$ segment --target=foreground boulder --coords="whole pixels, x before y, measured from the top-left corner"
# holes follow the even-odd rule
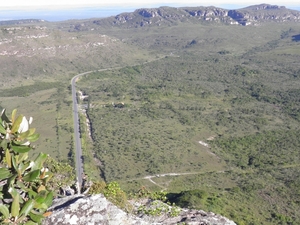
[[[113,225],[169,225],[182,223],[188,225],[237,225],[232,221],[219,215],[212,213],[207,213],[201,210],[195,210],[183,209],[177,217],[170,217],[163,215],[157,217],[142,215],[137,216],[126,213],[107,200],[103,195],[99,194],[99,195],[88,196],[80,195],[76,195],[54,200],[53,204],[49,210],[53,213],[43,221],[43,225],[54,225],[52,224],[67,225],[73,224],[80,225],[102,225],[106,224]]]

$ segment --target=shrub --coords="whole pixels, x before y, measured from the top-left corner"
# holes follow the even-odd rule
[[[101,193],[110,201],[117,206],[127,211],[131,211],[131,207],[127,200],[127,196],[125,192],[122,190],[117,182],[111,182],[107,184],[103,181],[94,182],[89,191],[90,194],[97,194]]]
[[[106,183],[103,181],[97,181],[95,182],[94,182],[89,190],[89,192],[87,193],[92,194],[98,194],[103,193],[106,186]]]
[[[170,196],[170,201],[176,203],[176,205],[177,205],[184,208],[199,208],[204,205],[205,205],[208,198],[208,193],[205,191],[195,189],[197,190],[193,190],[183,191],[182,192],[178,194],[174,194],[171,198]]]
[[[43,164],[47,158],[46,154],[40,153],[34,161],[28,157],[28,152],[33,149],[31,142],[35,141],[39,138],[39,134],[35,133],[35,128],[28,128],[32,121],[32,117],[28,120],[22,115],[16,116],[16,110],[13,110],[10,120],[6,115],[5,109],[1,111],[0,124],[0,207],[0,224],[19,224],[30,225],[39,224],[43,218],[49,214],[45,212],[52,203],[53,193],[47,190],[47,181],[53,176],[45,167],[44,169]]]
[[[156,216],[165,215],[169,217],[175,217],[179,215],[181,211],[179,207],[175,205],[175,203],[171,204],[168,200],[167,196],[167,192],[163,191],[152,192],[148,191],[145,187],[142,187],[133,197],[137,198],[138,199],[148,199],[148,200],[145,204],[141,204],[138,208],[137,210],[137,214],[145,214],[151,216]]]
[[[49,156],[45,162],[44,164],[46,168],[48,168],[51,173],[55,174],[48,183],[47,187],[52,191],[58,193],[60,189],[61,188],[65,188],[68,186],[73,186],[75,183],[75,175],[74,168],[72,167],[67,163],[63,162],[59,162]]]

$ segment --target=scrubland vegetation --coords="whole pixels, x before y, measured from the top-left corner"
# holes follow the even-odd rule
[[[72,141],[71,99],[69,86],[70,78],[80,72],[94,70],[95,72],[83,76],[77,83],[77,88],[90,97],[79,104],[87,104],[87,114],[91,122],[92,138],[88,137],[85,128],[85,117],[81,122],[82,139],[84,144],[84,160],[86,173],[93,179],[100,178],[108,182],[117,181],[126,193],[134,193],[143,186],[152,191],[165,190],[170,201],[180,206],[203,209],[224,215],[239,224],[300,224],[299,135],[300,113],[300,44],[291,37],[300,33],[300,24],[279,24],[273,23],[246,27],[204,23],[200,24],[186,22],[172,26],[125,29],[99,27],[95,36],[90,35],[88,40],[96,40],[101,33],[120,40],[119,45],[94,52],[90,55],[84,53],[78,58],[74,57],[73,67],[68,61],[65,71],[62,66],[58,76],[55,71],[46,81],[35,74],[34,80],[28,79],[22,88],[16,84],[13,88],[1,89],[1,106],[8,108],[25,108],[26,113],[32,110],[37,125],[45,151],[58,160],[72,163],[74,152]],[[59,28],[69,36],[77,35],[83,37],[88,31],[67,32],[66,28]],[[128,52],[129,46],[134,46],[134,52]],[[209,147],[200,144],[199,140],[208,143]],[[150,175],[158,175],[150,180],[145,177]],[[118,60],[116,57],[116,48],[120,54]],[[30,109],[22,106],[30,103]],[[164,175],[175,172],[176,176]],[[104,72],[96,70],[110,68]],[[54,61],[54,66],[62,62]],[[67,72],[71,67],[72,73]],[[65,72],[66,76],[60,77]]]
[[[152,49],[166,49],[166,56],[148,63],[93,73],[82,77],[77,85],[90,97],[88,114],[91,121],[94,153],[101,162],[100,171],[106,181],[117,180],[127,192],[133,192],[141,186],[146,186],[153,190],[159,190],[163,187],[168,191],[170,200],[183,207],[199,208],[223,214],[240,224],[297,224],[299,220],[299,183],[297,179],[299,171],[299,84],[299,55],[293,49],[300,50],[298,42],[292,41],[291,35],[295,32],[300,32],[299,28],[284,28],[271,36],[261,28],[245,28],[244,32],[256,32],[256,36],[252,40],[240,33],[240,28],[214,27],[216,33],[223,31],[221,36],[206,34],[207,26],[194,32],[190,42],[176,39],[181,37],[177,32],[183,27],[177,29],[173,27],[168,30],[168,37],[161,34],[159,40],[152,42],[154,34],[150,31],[139,34],[146,39],[138,38],[134,40],[140,45],[150,45]],[[154,174],[159,175],[152,179],[156,185],[143,177]],[[177,176],[159,176],[168,173],[183,173]],[[199,141],[207,142],[210,147],[202,146]],[[125,103],[123,107],[117,107],[112,104]],[[266,38],[258,44],[259,35]],[[289,31],[284,37],[285,29]],[[208,39],[201,39],[205,35]],[[241,36],[236,38],[233,34]],[[186,34],[191,31],[187,29]]]

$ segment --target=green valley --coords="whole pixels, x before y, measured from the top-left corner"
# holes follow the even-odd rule
[[[166,190],[170,201],[180,206],[203,209],[224,215],[239,224],[300,224],[300,141],[299,137],[300,113],[300,43],[297,38],[300,33],[300,22],[261,21],[248,26],[199,19],[185,14],[177,16],[178,10],[166,7],[157,9],[172,16],[150,17],[140,22],[141,13],[132,14],[132,20],[119,24],[111,18],[99,20],[68,21],[57,23],[23,25],[10,34],[2,24],[1,40],[12,38],[15,48],[23,48],[18,38],[19,32],[29,32],[29,26],[41,26],[46,37],[27,41],[24,46],[27,56],[2,55],[2,64],[0,100],[1,106],[8,109],[18,108],[28,115],[32,115],[47,152],[57,159],[71,163],[74,155],[70,79],[81,72],[93,71],[79,78],[75,87],[88,97],[78,101],[87,112],[81,115],[81,133],[85,171],[91,179],[102,179],[107,182],[117,181],[127,193],[133,193],[142,187],[155,191]],[[53,127],[45,128],[45,124],[57,124]],[[38,48],[44,53],[35,54]]]

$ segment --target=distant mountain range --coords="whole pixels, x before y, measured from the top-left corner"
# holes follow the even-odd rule
[[[84,23],[91,23],[106,26],[119,26],[134,27],[155,26],[159,26],[165,24],[170,24],[176,22],[183,22],[187,21],[192,22],[206,22],[204,21],[210,22],[241,25],[245,26],[250,25],[258,25],[264,22],[300,22],[300,11],[289,9],[283,6],[263,4],[244,7],[244,8],[232,10],[225,9],[212,6],[208,7],[181,7],[177,8],[173,7],[145,8],[138,9],[133,12],[119,14],[114,16],[96,19],[90,19]],[[7,25],[29,23],[43,22],[45,20],[29,19],[24,20],[20,20],[0,21],[0,25]],[[77,25],[76,29],[86,29]]]
[[[239,24],[244,26],[251,25],[258,25],[264,22],[300,22],[300,11],[288,9],[283,6],[264,4],[255,5],[240,9],[232,10],[224,9],[216,7],[186,7],[174,8],[170,7],[150,8],[146,8],[138,9],[131,13],[123,13],[116,16],[101,20],[94,21],[94,23],[103,24],[110,20],[111,25],[124,25],[137,27],[142,26],[161,25],[165,23],[183,22],[187,21],[191,22],[202,21],[231,24]]]

